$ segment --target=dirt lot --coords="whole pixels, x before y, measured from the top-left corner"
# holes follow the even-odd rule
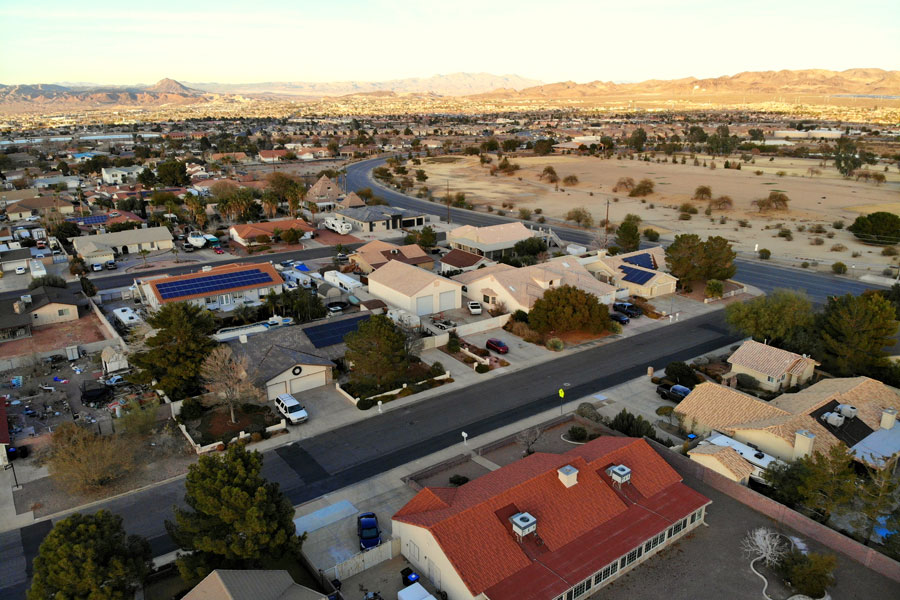
[[[699,156],[700,161],[717,162],[716,170],[693,165],[689,158],[686,165],[563,155],[552,156],[509,158],[522,168],[512,176],[490,176],[489,169],[480,167],[477,157],[455,157],[453,162],[422,162],[431,180],[451,181],[451,193],[466,192],[466,199],[482,209],[489,205],[498,210],[505,201],[516,207],[506,213],[515,217],[519,208],[541,209],[548,219],[563,219],[570,209],[583,206],[591,212],[596,223],[605,218],[608,200],[610,221],[620,223],[628,212],[640,216],[644,224],[669,237],[677,233],[695,233],[702,236],[721,235],[732,241],[737,250],[752,252],[756,244],[771,250],[773,255],[830,262],[840,260],[849,263],[855,250],[863,255],[857,262],[888,265],[890,258],[880,256],[880,250],[860,244],[845,230],[834,230],[831,223],[842,219],[847,226],[860,214],[878,211],[900,212],[900,173],[892,167],[885,185],[842,179],[833,166],[821,167],[818,160],[779,157],[770,162],[767,157],[758,157],[755,164],[744,164],[741,170],[723,169],[724,159]],[[706,202],[694,202],[700,212],[688,221],[679,220],[678,206],[689,201],[698,185],[710,185],[714,197],[728,194],[734,201],[734,209],[713,211],[711,218],[704,215]],[[631,176],[636,182],[647,177],[655,183],[656,189],[645,201],[612,191],[618,179]],[[782,191],[790,197],[790,210],[759,213],[751,201],[767,196],[772,191]],[[540,172],[548,165],[553,166],[560,178],[575,174],[579,180],[578,185],[555,190],[555,186],[539,179]],[[834,238],[797,231],[797,226],[809,226],[821,223]],[[773,226],[778,223],[788,224],[793,231],[793,242],[777,236]],[[822,237],[825,243],[818,246],[810,245],[813,237]],[[830,251],[834,244],[843,244],[847,250]],[[746,219],[751,227],[739,227],[737,221]],[[810,176],[809,169],[818,169],[822,174]]]
[[[4,358],[48,351],[74,345],[80,345],[103,340],[107,338],[97,316],[92,313],[73,321],[32,328],[32,337],[23,339],[6,342],[0,345],[0,358]]]

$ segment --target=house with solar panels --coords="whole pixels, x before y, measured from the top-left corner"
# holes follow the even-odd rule
[[[596,254],[576,259],[599,280],[627,291],[628,296],[640,296],[648,299],[675,292],[677,282],[677,278],[663,271],[665,267],[665,251],[661,246],[614,256],[607,255],[603,249]]]
[[[283,290],[283,280],[271,263],[248,263],[227,265],[216,267],[205,267],[199,272],[162,278],[139,283],[137,287],[143,302],[153,310],[171,302],[187,302],[215,311],[230,311],[241,305],[259,306],[269,293],[281,294]]]

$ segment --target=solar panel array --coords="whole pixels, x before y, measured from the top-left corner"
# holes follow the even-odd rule
[[[622,258],[623,261],[631,264],[649,269],[655,269],[655,267],[652,256],[648,253],[643,253],[638,255]]]
[[[642,285],[644,284],[654,277],[655,273],[622,265],[619,267],[625,274],[622,280],[638,285]]]
[[[356,330],[361,322],[369,318],[369,315],[362,316],[316,326],[304,329],[304,332],[316,348],[321,348],[344,342],[343,339],[346,334]]]
[[[86,225],[89,225],[105,223],[108,219],[110,215],[103,214],[105,215],[97,215],[85,217],[72,217],[65,219],[71,222],[82,223]]]
[[[258,269],[253,269],[233,273],[208,275],[167,283],[161,283],[156,286],[161,298],[165,300],[200,294],[209,294],[218,291],[264,283],[272,283],[272,278],[269,274]]]

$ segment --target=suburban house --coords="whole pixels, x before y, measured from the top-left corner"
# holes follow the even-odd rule
[[[581,264],[598,279],[616,287],[626,289],[629,295],[653,298],[662,295],[675,293],[677,281],[675,277],[662,271],[665,266],[665,251],[661,246],[613,256],[607,255],[605,250],[578,259]]]
[[[0,268],[4,272],[10,272],[15,271],[18,267],[29,268],[29,262],[32,258],[32,253],[30,248],[16,248],[0,252]]]
[[[432,314],[436,312],[461,308],[462,284],[397,260],[391,260],[370,274],[368,278],[368,290],[371,295],[387,303],[419,316]]]
[[[461,271],[469,271],[477,269],[483,265],[487,266],[493,262],[483,256],[457,249],[453,249],[440,259],[440,269],[442,273]]]
[[[458,249],[492,259],[498,259],[502,256],[511,256],[516,243],[534,237],[543,237],[541,232],[532,230],[526,227],[519,221],[484,227],[477,227],[466,225],[453,229],[447,233],[447,240],[451,248]]]
[[[258,157],[261,162],[268,163],[275,163],[285,159],[288,152],[288,150],[281,149],[279,150],[259,150]]]
[[[337,202],[337,208],[341,209],[358,208],[365,207],[366,203],[354,192],[350,192],[347,196]]]
[[[383,205],[356,208],[340,209],[335,212],[335,218],[351,223],[355,229],[364,232],[388,231],[403,228],[411,228],[425,225],[425,216],[420,212]]]
[[[53,196],[40,196],[22,200],[7,206],[6,213],[10,221],[22,220],[34,215],[38,215],[42,217],[47,217],[54,213],[62,215],[69,215],[75,213],[75,206],[69,202]]]
[[[285,570],[230,570],[216,569],[206,577],[184,596],[184,600],[327,600],[325,595],[295,583],[289,572]]]
[[[212,310],[229,311],[243,304],[258,306],[269,293],[281,294],[283,281],[271,263],[246,263],[210,267],[205,267],[199,272],[167,277],[139,283],[137,287],[143,303],[153,309],[157,309],[168,303],[185,301]]]
[[[101,178],[103,182],[108,185],[119,185],[136,180],[139,174],[146,168],[142,164],[128,167],[114,167],[101,169]]]
[[[71,239],[76,253],[88,263],[97,262],[104,262],[118,255],[138,254],[143,250],[151,251],[170,250],[174,245],[172,234],[166,226],[159,226],[93,235],[76,237]]]
[[[780,462],[776,458],[718,432],[712,432],[711,436],[701,441],[695,448],[687,452],[690,458],[706,467],[730,479],[743,485],[748,485],[750,477],[761,481],[763,472],[774,462]]]
[[[332,381],[332,369],[337,365],[326,358],[305,352],[298,348],[299,344],[292,344],[293,332],[287,332],[290,327],[274,329],[271,334],[266,333],[252,337],[229,341],[235,355],[246,357],[250,370],[246,375],[249,380],[266,395],[267,400],[274,400],[278,395],[287,393],[294,394],[326,385]]]
[[[812,378],[815,368],[819,363],[809,357],[803,356],[751,340],[747,340],[729,358],[727,362],[731,365],[731,369],[726,376],[729,381],[741,373],[752,377],[757,381],[760,388],[772,391],[776,391],[804,384]]]
[[[243,163],[250,162],[251,159],[243,152],[231,152],[227,153],[214,153],[210,155],[210,160],[214,162],[224,162]]]
[[[424,488],[392,517],[392,535],[400,541],[400,553],[452,600],[576,600],[587,597],[641,564],[704,523],[709,499],[682,483],[681,477],[641,438],[601,437],[562,454],[535,453],[456,488]]]
[[[504,306],[509,313],[518,310],[528,312],[537,300],[541,298],[548,289],[569,285],[583,290],[596,296],[601,304],[612,304],[615,299],[615,288],[594,278],[575,258],[563,256],[540,264],[517,268],[501,263],[456,275],[452,279],[464,285],[464,293],[467,298],[484,303],[493,308]]]
[[[319,211],[330,211],[334,209],[343,195],[340,186],[324,174],[307,192],[304,199],[307,204],[315,204]]]
[[[0,209],[9,205],[20,201],[38,197],[40,195],[40,191],[34,188],[26,188],[21,190],[11,189],[13,190],[0,189]]]
[[[315,229],[303,219],[286,219],[284,220],[272,221],[234,225],[229,228],[229,235],[232,240],[243,246],[247,247],[257,243],[256,238],[261,235],[265,235],[271,239],[276,229],[282,232],[292,229],[298,230],[302,237],[307,236]]]
[[[368,274],[382,266],[391,260],[396,260],[431,271],[434,267],[434,261],[432,257],[424,252],[422,248],[416,244],[411,244],[400,246],[379,240],[375,240],[364,245],[348,256],[349,260],[357,265],[362,273]]]
[[[900,450],[900,427],[895,427],[896,413],[900,406],[900,396],[889,387],[875,380],[864,377],[824,379],[798,393],[785,393],[768,402],[728,387],[709,382],[700,384],[675,407],[675,413],[685,431],[701,436],[719,432],[778,459],[789,462],[817,452],[824,452],[841,441],[855,452],[859,460],[879,467],[885,458]]]
[[[31,328],[79,319],[79,303],[75,295],[66,288],[59,288],[47,286],[41,286],[17,297],[0,300],[0,342],[31,337]]]
[[[72,175],[73,176],[65,176],[59,175],[55,176],[51,176],[33,179],[32,186],[39,189],[44,189],[58,186],[64,184],[68,190],[75,190],[81,185],[82,181],[80,177]]]

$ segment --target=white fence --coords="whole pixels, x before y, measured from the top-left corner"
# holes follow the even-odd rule
[[[493,329],[503,327],[511,317],[508,313],[500,316],[461,325],[455,328],[456,333],[461,337],[468,335],[479,333]],[[422,339],[423,345],[423,350],[433,349],[447,344],[449,337],[449,333],[443,333],[441,334],[428,337]]]
[[[379,546],[365,552],[361,552],[346,560],[324,571],[325,576],[329,580],[338,579],[343,581],[381,563],[392,559],[400,554],[400,539],[395,539],[386,540]]]

